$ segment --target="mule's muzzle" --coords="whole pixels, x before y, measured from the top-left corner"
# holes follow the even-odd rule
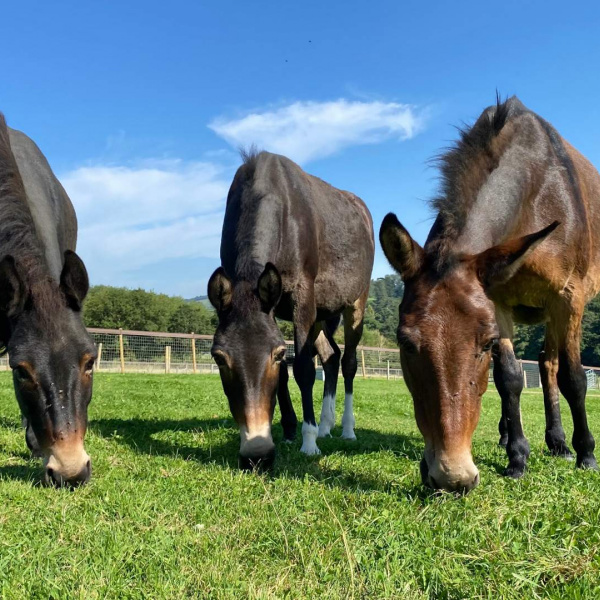
[[[460,495],[465,495],[478,485],[480,481],[480,476],[476,467],[472,461],[470,463],[452,470],[436,464],[430,469],[425,457],[421,461],[420,466],[421,478],[424,485],[434,490],[442,490]]]
[[[238,463],[240,469],[246,471],[251,471],[264,472],[272,469],[275,461],[276,452],[273,446],[266,454],[246,456],[240,453]]]
[[[73,475],[67,475],[63,476],[60,471],[48,465],[45,470],[44,481],[46,485],[53,486],[59,488],[64,487],[73,489],[74,488],[87,483],[91,477],[91,461],[89,458],[82,469],[77,473]]]
[[[83,444],[81,439],[54,444],[47,452],[47,458],[44,464],[45,471],[44,478],[45,484],[57,487],[75,488],[88,482],[91,476],[91,459],[84,449]]]

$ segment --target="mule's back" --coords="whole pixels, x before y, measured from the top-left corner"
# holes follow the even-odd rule
[[[234,276],[241,275],[270,261],[281,270],[285,289],[289,290],[301,277],[306,276],[315,281],[315,292],[318,306],[336,310],[355,301],[369,284],[374,254],[374,241],[371,215],[362,200],[353,194],[338,189],[307,173],[286,157],[265,152],[248,157],[237,173],[229,193],[222,237],[221,256],[224,268]]]

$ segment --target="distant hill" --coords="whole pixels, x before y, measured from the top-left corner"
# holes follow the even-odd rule
[[[208,299],[208,295],[202,295],[204,296],[199,296],[186,300],[189,302],[198,302],[200,303],[207,308],[214,311],[213,307]]]

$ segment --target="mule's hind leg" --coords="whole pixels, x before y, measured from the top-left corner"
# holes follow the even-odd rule
[[[543,350],[539,356],[539,368],[544,397],[544,402],[546,422],[545,440],[548,448],[552,455],[572,459],[572,454],[566,443],[566,436],[562,425],[559,401],[559,390],[557,380],[557,376],[559,364],[558,359],[558,343],[550,327],[548,327]]]
[[[297,423],[297,419],[291,399],[288,386],[289,376],[287,361],[283,359],[280,365],[279,381],[277,394],[281,415],[281,422],[284,434],[284,441],[291,442],[296,439]]]
[[[557,377],[558,387],[567,400],[572,414],[574,429],[572,443],[577,455],[577,467],[599,469],[594,455],[595,441],[588,427],[585,403],[585,398],[587,390],[587,381],[585,373],[580,361],[580,347],[582,306],[581,310],[571,314],[565,319],[560,319],[561,326],[566,322],[564,334],[559,336],[559,360]]]
[[[363,330],[363,326],[364,312],[368,296],[368,289],[353,305],[345,309],[343,314],[344,320],[344,328],[345,344],[344,353],[342,359],[342,371],[344,379],[345,393],[345,398],[344,411],[342,419],[342,438],[352,440],[356,439],[354,430],[355,422],[353,410],[353,383],[357,370],[357,347],[360,341]]]
[[[318,335],[315,342],[315,346],[323,367],[325,376],[323,400],[321,415],[319,426],[318,437],[325,437],[330,436],[331,430],[335,425],[335,411],[337,384],[339,371],[341,351],[333,337],[341,317],[336,317],[323,323],[323,328]]]
[[[313,283],[307,283],[300,287],[301,294],[295,295],[294,300],[295,307],[294,314],[294,327],[295,357],[293,365],[294,376],[301,392],[303,412],[303,420],[302,431],[303,441],[300,451],[309,455],[318,455],[320,451],[316,443],[318,432],[314,411],[313,400],[313,390],[315,378],[315,366],[313,360],[313,329],[316,319],[316,307],[314,297]]]

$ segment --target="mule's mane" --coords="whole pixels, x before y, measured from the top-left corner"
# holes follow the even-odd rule
[[[439,166],[441,173],[440,194],[431,201],[431,205],[440,218],[447,236],[461,231],[466,222],[468,211],[479,191],[491,172],[497,167],[500,157],[498,152],[494,152],[493,143],[509,120],[527,111],[523,104],[514,96],[502,102],[497,94],[496,104],[485,109],[477,121],[470,127],[459,128],[459,138],[453,146],[434,160]]]
[[[249,173],[249,177],[252,177],[255,170],[258,157],[262,153],[255,144],[251,144],[248,148],[240,147],[239,149],[239,153],[243,163],[247,168]]]
[[[20,273],[24,279],[31,299],[41,317],[51,321],[57,310],[64,302],[57,283],[50,275],[43,249],[37,235],[34,221],[27,202],[25,188],[14,156],[11,149],[8,128],[4,117],[0,112],[0,260],[10,254],[15,260]]]

